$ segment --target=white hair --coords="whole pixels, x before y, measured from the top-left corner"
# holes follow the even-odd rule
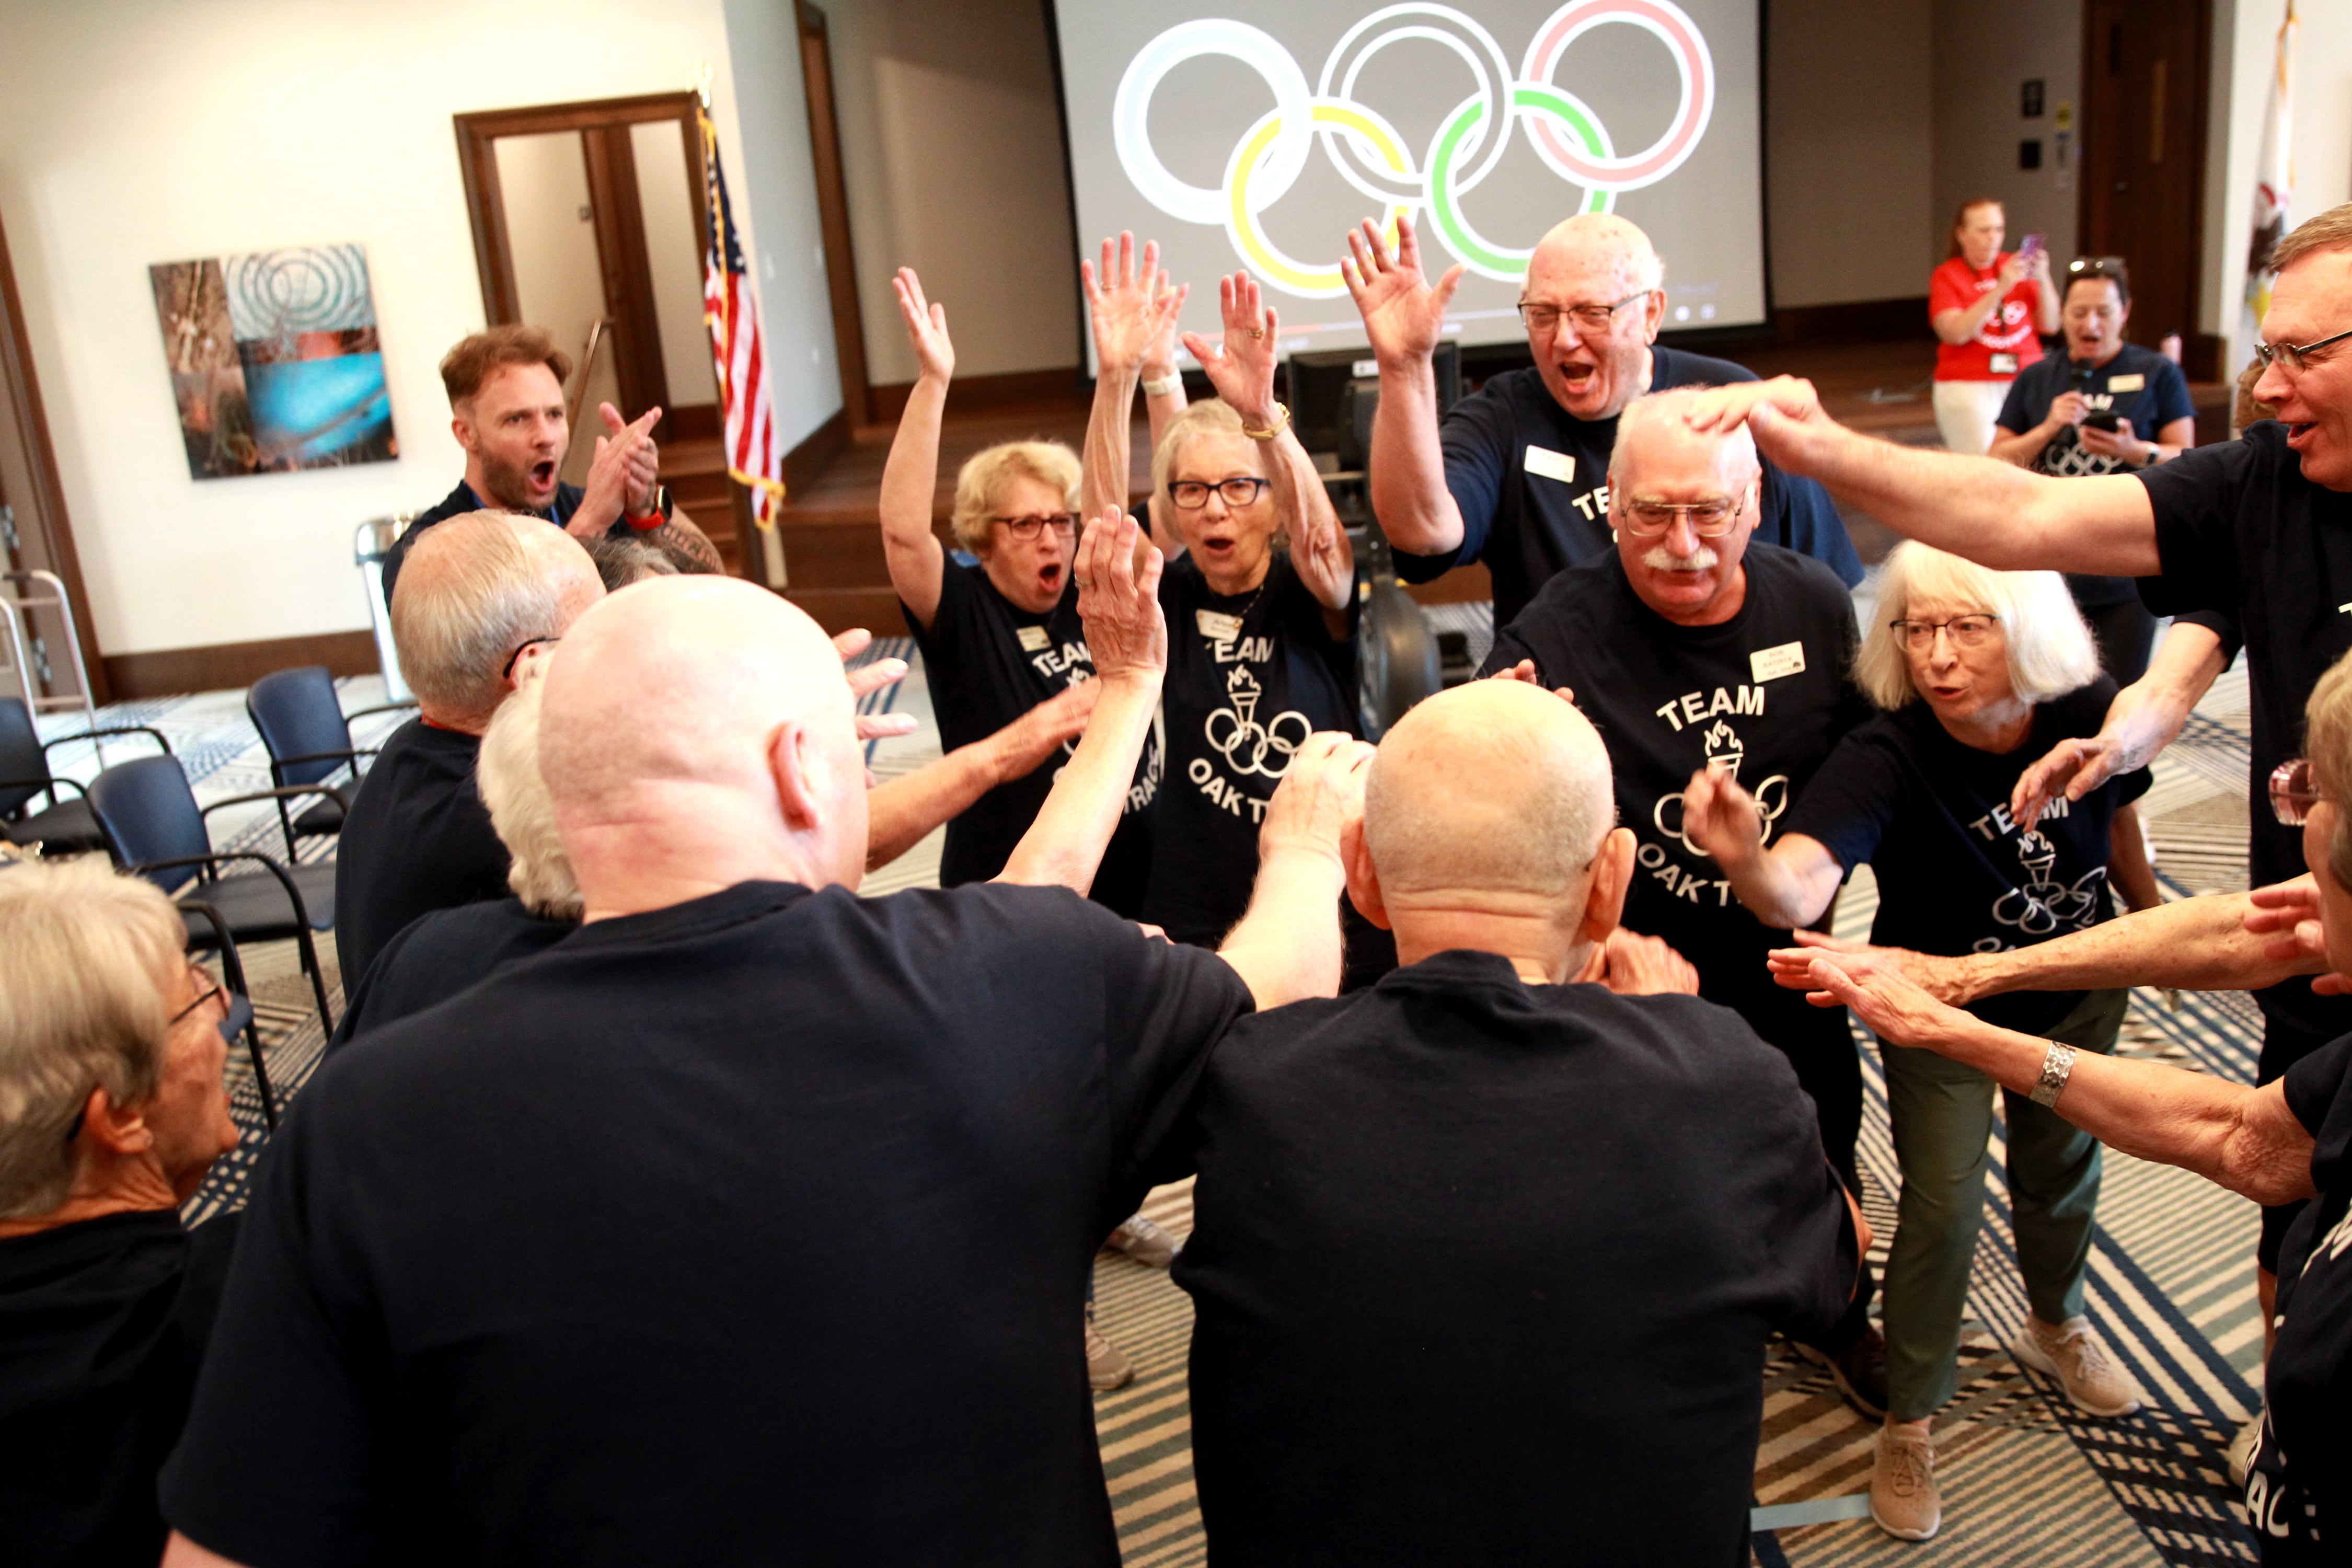
[[[547,523],[502,512],[478,511],[449,519],[426,530],[411,549],[396,582],[389,613],[402,672],[415,693],[436,710],[485,721],[504,698],[504,668],[518,646],[530,639],[561,635],[579,581],[567,573],[551,572],[518,534],[518,524],[541,530]],[[594,566],[576,545],[580,578],[595,581]]]
[[[1996,616],[2003,635],[2012,690],[2029,702],[2043,702],[2084,687],[2096,678],[2099,667],[2094,639],[2060,573],[2046,571],[2000,572],[1916,542],[1906,540],[1890,552],[1882,571],[1876,616],[1866,632],[1853,668],[1856,684],[1876,706],[1892,711],[1917,698],[1908,659],[1890,623],[1906,617],[1913,603],[1936,601],[1964,606]]]
[[[1621,412],[1609,461],[1609,473],[1618,472],[1624,459],[1630,434],[1640,427],[1668,418],[1680,419],[1709,387],[1704,384],[1693,384],[1645,394],[1630,401]],[[1752,474],[1760,467],[1752,435],[1744,423],[1727,431],[1711,432],[1704,436],[1685,429],[1691,439],[1737,447],[1743,455],[1745,472]]]
[[[477,764],[477,785],[489,813],[493,828],[512,858],[507,879],[511,889],[530,911],[547,919],[578,921],[584,905],[558,831],[551,796],[539,767],[539,728],[544,678],[528,677],[491,720],[483,736]]]

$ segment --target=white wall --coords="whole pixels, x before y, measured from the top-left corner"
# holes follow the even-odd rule
[[[914,267],[930,297],[947,304],[961,377],[1076,365],[1080,358],[1077,279],[1068,206],[1066,161],[1053,82],[1052,46],[1039,0],[867,0],[826,6],[871,383],[910,383],[918,373],[889,283],[897,267]]]
[[[631,127],[632,153],[666,379],[666,405],[672,408],[713,404],[718,397],[709,333],[703,319],[702,237],[696,225],[692,190],[686,169],[684,128],[675,121],[648,121]]]
[[[2005,206],[2010,249],[2031,232],[2043,232],[2053,260],[2061,267],[2076,253],[2078,187],[2075,178],[2062,179],[2054,161],[2055,108],[2062,100],[2074,104],[2079,148],[2082,14],[2080,0],[1935,0],[1933,42],[1936,151],[1930,214],[1931,261],[1945,258],[1951,216],[1960,202],[1980,193],[2000,196]],[[2021,84],[2032,78],[2045,81],[2045,111],[2040,119],[2025,120],[2020,112]],[[2043,167],[2032,173],[2018,169],[2018,143],[2030,137],[2043,142]]]
[[[361,520],[431,504],[462,469],[435,366],[447,346],[485,321],[450,115],[457,111],[684,89],[705,62],[717,71],[716,119],[730,171],[808,159],[795,55],[759,56],[742,74],[762,136],[798,138],[753,158],[740,141],[730,60],[731,3],[680,0],[653,7],[620,0],[404,0],[400,5],[325,6],[294,0],[7,0],[0,5],[0,201],[100,644],[121,653],[335,632],[367,624],[350,542]],[[147,279],[149,264],[288,245],[348,240],[366,243],[401,456],[396,463],[197,483],[187,474]],[[806,256],[815,209],[789,203],[790,182],[770,179],[765,192],[735,191],[745,229],[769,223],[783,249]],[[828,331],[819,279],[811,319],[806,288],[776,289],[767,318],[780,358]],[[789,444],[838,407],[837,384],[803,385],[778,373],[780,429]]]
[[[1935,229],[1930,194],[1934,152],[1930,0],[1775,0],[1768,11],[1766,157],[1773,304],[1797,306],[1922,295],[1939,247],[1929,253],[1921,237]]]
[[[515,281],[517,308],[523,320],[549,331],[555,343],[577,363],[592,325],[604,314],[604,289],[582,137],[574,131],[499,138],[493,144]]]
[[[2218,133],[2209,141],[2204,329],[2230,339],[2223,369],[2231,374],[2252,356],[2252,339],[2242,329],[2242,296],[2255,178],[2268,87],[2284,0],[2215,0],[2214,79],[2211,110]],[[2300,23],[2292,121],[2294,188],[2289,218],[2298,222],[2352,198],[2352,6],[2336,0],[2306,0],[2296,7]]]

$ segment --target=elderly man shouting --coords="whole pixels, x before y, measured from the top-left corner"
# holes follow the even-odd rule
[[[1220,952],[1165,943],[1067,890],[1005,882],[1084,879],[1113,833],[1157,704],[1167,657],[1153,551],[1138,578],[1132,521],[1089,530],[1076,569],[1100,692],[1086,734],[998,883],[856,898],[868,840],[864,767],[840,658],[805,614],[748,584],[714,577],[667,577],[629,587],[583,616],[553,658],[541,717],[541,763],[585,908],[583,931],[454,1000],[357,1042],[327,1065],[285,1121],[254,1197],[193,1427],[161,1487],[176,1563],[411,1561],[1115,1564],[1118,1558],[1079,1344],[1082,1289],[1097,1244],[1142,1196],[1145,1166],[1217,1037],[1245,1011],[1337,989],[1341,833],[1353,819],[1369,749],[1327,735],[1305,745],[1267,814],[1255,901]]]
[[[1381,743],[1348,865],[1350,898],[1394,935],[1402,965],[1367,991],[1244,1018],[1213,1053],[1168,1170],[1198,1161],[1197,1227],[1174,1268],[1199,1310],[1190,1366],[1197,1476],[1213,1559],[1223,1565],[1743,1562],[1762,1402],[1758,1375],[1768,1332],[1825,1333],[1849,1306],[1866,1236],[1822,1154],[1812,1110],[1787,1063],[1730,1011],[1642,984],[1577,984],[1641,872],[1633,832],[1614,825],[1610,759],[1594,730],[1569,703],[1518,684],[1483,681],[1417,706]]]
[[[1570,689],[1610,752],[1619,816],[1634,835],[1635,874],[1626,902],[1626,924],[1668,942],[1698,969],[1700,995],[1737,1010],[1755,1031],[1787,1055],[1819,1111],[1822,1145],[1850,1184],[1863,1104],[1858,1058],[1843,1016],[1798,1005],[1770,980],[1766,955],[1788,940],[1743,910],[1722,874],[1683,832],[1684,784],[1702,766],[1738,779],[1777,819],[1844,733],[1868,719],[1871,709],[1846,677],[1857,636],[1846,587],[1824,564],[1757,539],[1763,478],[1752,443],[1740,435],[1697,437],[1682,417],[1698,395],[1681,389],[1634,400],[1620,418],[1609,468],[1609,519],[1617,538],[1612,553],[1551,578],[1524,613],[1499,632],[1485,669]],[[1866,1318],[1866,1290],[1826,1349],[1845,1395],[1874,1417],[1884,1414],[1883,1343]]]

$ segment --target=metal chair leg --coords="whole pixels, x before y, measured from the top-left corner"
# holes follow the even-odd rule
[[[305,927],[298,932],[302,965],[312,984],[323,1032],[331,1034],[334,1025],[323,983],[323,973],[310,931]]]

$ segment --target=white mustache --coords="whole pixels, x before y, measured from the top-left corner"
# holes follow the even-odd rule
[[[1719,555],[1711,548],[1701,542],[1693,554],[1686,556],[1676,555],[1663,543],[1654,547],[1643,558],[1643,565],[1654,571],[1695,573],[1708,571],[1719,563]]]

